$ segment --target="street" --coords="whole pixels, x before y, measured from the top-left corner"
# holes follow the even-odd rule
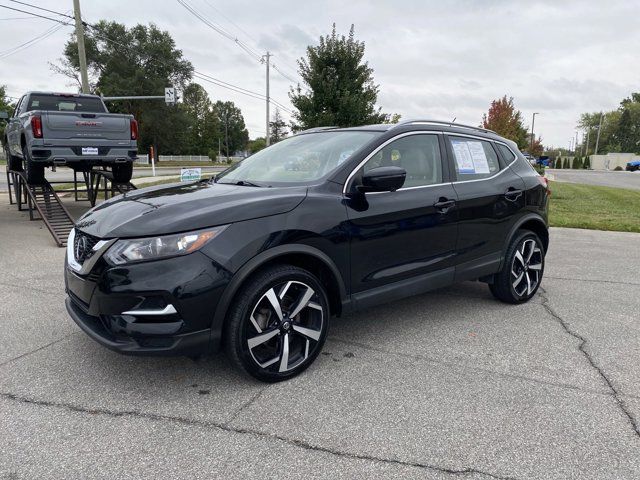
[[[320,359],[300,376],[280,384],[262,384],[238,374],[220,353],[208,359],[125,357],[103,348],[83,334],[65,312],[62,274],[65,251],[55,247],[42,222],[28,222],[28,214],[15,211],[3,193],[0,197],[2,291],[0,373],[0,478],[384,478],[471,479],[638,478],[640,471],[640,356],[639,291],[640,234],[551,228],[551,243],[541,292],[528,304],[513,306],[495,302],[485,284],[469,282],[334,320]],[[77,216],[81,207],[69,204]]]
[[[576,170],[569,170],[547,169],[547,175],[550,180],[573,183],[631,189],[635,189],[640,190],[640,172],[614,171]]]

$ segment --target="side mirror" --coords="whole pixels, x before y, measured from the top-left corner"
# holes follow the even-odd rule
[[[363,175],[361,184],[357,188],[361,193],[372,192],[382,192],[395,191],[402,187],[406,178],[406,170],[400,167],[394,166],[385,166],[371,169]]]

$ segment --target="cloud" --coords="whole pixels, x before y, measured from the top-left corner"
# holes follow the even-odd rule
[[[638,2],[610,0],[604,4],[594,1],[457,0],[442,2],[407,0],[401,2],[328,0],[316,2],[280,1],[276,2],[188,0],[196,8],[211,21],[261,53],[270,50],[275,64],[288,76],[296,77],[296,60],[305,54],[307,45],[316,43],[319,36],[329,33],[334,21],[340,34],[345,34],[354,22],[357,38],[366,42],[366,57],[380,86],[379,103],[385,112],[397,112],[405,117],[431,117],[477,124],[493,99],[509,94],[526,119],[536,110],[536,129],[549,144],[566,145],[582,112],[613,109],[634,90],[639,90],[640,66],[636,56],[640,48],[640,31],[637,27]],[[264,92],[264,66],[240,49],[231,41],[200,22],[176,2],[112,0],[108,2],[83,2],[83,15],[89,23],[105,18],[131,25],[152,22],[173,35],[177,45],[198,70],[250,90]],[[67,27],[19,54],[0,59],[1,84],[6,84],[12,96],[33,88],[65,90],[66,79],[52,74],[46,62],[56,60],[73,28]],[[264,135],[264,102],[201,82],[214,99],[232,100],[241,107],[252,135]],[[50,27],[51,22],[38,20],[2,21],[4,49],[25,42]],[[290,81],[272,69],[271,95],[287,106]],[[63,9],[59,1],[43,0],[40,6],[53,10]]]

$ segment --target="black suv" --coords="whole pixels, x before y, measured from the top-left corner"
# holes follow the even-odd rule
[[[106,347],[128,354],[174,354],[197,356],[224,346],[233,362],[259,380],[276,381],[292,377],[307,368],[319,354],[328,332],[329,318],[470,279],[486,282],[495,297],[507,303],[526,302],[540,286],[549,239],[547,217],[549,192],[546,181],[535,172],[513,143],[485,129],[426,120],[390,125],[312,129],[282,141],[233,166],[209,181],[141,189],[110,200],[85,213],[69,237],[65,273],[68,313],[89,336]]]

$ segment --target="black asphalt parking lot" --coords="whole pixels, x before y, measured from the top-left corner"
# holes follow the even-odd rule
[[[237,374],[221,354],[207,359],[125,357],[102,348],[80,331],[64,311],[63,249],[56,248],[46,228],[9,206],[6,194],[0,194],[0,337],[0,478],[264,478],[589,479],[640,478],[640,234],[553,229],[542,290],[528,305],[510,306],[495,301],[484,284],[470,282],[334,320],[322,355],[304,374],[284,383],[266,385]]]

